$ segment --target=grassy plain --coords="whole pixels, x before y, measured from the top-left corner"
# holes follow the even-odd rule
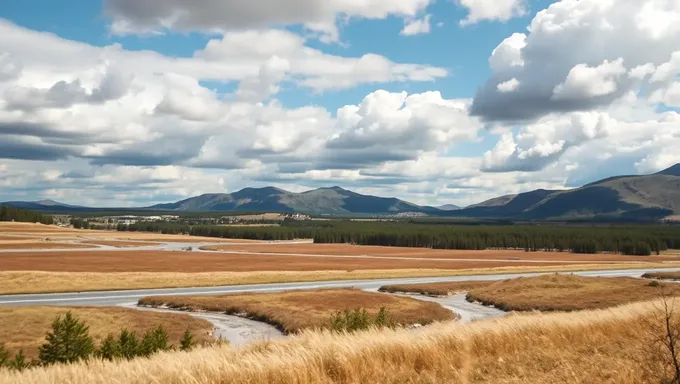
[[[118,334],[122,328],[126,328],[137,333],[139,337],[146,331],[162,325],[168,333],[171,344],[177,344],[188,326],[199,343],[211,341],[212,324],[204,320],[194,318],[185,314],[163,313],[111,307],[100,308],[90,307],[0,307],[0,340],[13,354],[23,349],[29,359],[37,355],[38,347],[45,342],[45,334],[50,328],[52,322],[57,316],[65,314],[69,310],[77,317],[88,324],[90,334],[95,340],[97,345],[108,333]]]
[[[120,273],[86,272],[4,271],[0,271],[0,294],[67,292],[141,289],[163,288],[202,287],[231,285],[342,280],[453,276],[474,275],[488,275],[510,273],[537,272],[563,272],[597,270],[650,268],[663,268],[665,264],[645,264],[641,265],[621,264],[608,264],[598,265],[583,265],[485,268],[451,270],[421,269],[365,270],[348,271],[336,270],[302,271],[274,271],[189,273],[177,272],[124,272]]]
[[[232,383],[313,384],[346,383],[453,383],[548,384],[571,383],[660,383],[664,367],[649,354],[649,322],[660,325],[651,303],[638,303],[617,308],[571,313],[532,313],[512,315],[497,319],[465,324],[447,322],[415,332],[407,330],[387,330],[363,332],[351,335],[338,335],[325,332],[305,333],[295,338],[255,345],[241,349],[214,347],[200,349],[187,353],[162,353],[147,360],[111,362],[96,361],[65,366],[41,368],[20,373],[0,374],[0,383],[30,384],[57,383],[87,384],[110,383],[113,377],[116,383],[158,383],[177,384]]]
[[[70,243],[63,243],[48,241],[27,241],[17,242],[13,241],[9,242],[0,243],[0,250],[29,250],[36,249],[34,250],[43,249],[76,249],[93,248],[93,246],[84,244]]]
[[[81,243],[86,244],[107,246],[119,248],[134,247],[159,246],[159,243],[143,241],[137,241],[115,240],[86,240]]]
[[[380,287],[380,292],[399,293],[412,293],[435,296],[447,296],[451,294],[455,294],[469,291],[476,288],[487,286],[496,282],[494,279],[489,281],[470,281],[448,282],[429,283],[419,284],[406,284],[388,285]]]
[[[656,272],[652,273],[646,273],[641,277],[649,279],[670,280],[680,280],[680,272]]]
[[[52,240],[57,241],[61,239],[100,240],[135,240],[155,242],[197,242],[214,243],[227,242],[231,240],[217,238],[154,233],[138,232],[125,232],[98,230],[86,230],[67,228],[40,224],[12,222],[0,222],[0,233],[10,240],[16,236],[31,237],[48,237]],[[243,242],[251,242],[244,239]]]
[[[548,311],[569,311],[589,309],[606,308],[638,301],[654,300],[664,294],[674,296],[680,296],[680,285],[672,284],[664,284],[636,278],[620,277],[613,278],[550,274],[536,277],[525,277],[494,282],[490,284],[471,289],[468,294],[468,298],[473,301],[478,301],[507,311],[529,311],[533,310]]]
[[[680,285],[657,283],[635,278],[619,277],[614,278],[548,274],[540,276],[501,280],[456,282],[445,282],[421,284],[387,285],[379,289],[385,292],[402,292],[441,296],[457,293],[468,292],[469,299],[510,311],[567,311],[604,308],[640,301],[653,300],[663,294],[680,295]]]
[[[3,252],[0,258],[0,270],[11,271],[26,271],[35,270],[59,272],[196,272],[223,271],[239,272],[262,271],[363,270],[392,269],[450,269],[491,268],[507,266],[534,266],[538,263],[526,262],[517,262],[466,260],[427,260],[397,259],[332,257],[264,255],[260,254],[226,254],[202,252],[160,251],[116,251],[90,250],[74,252],[50,251],[22,252]],[[580,263],[576,262],[551,262],[546,264],[556,266]]]
[[[453,320],[457,317],[450,311],[437,304],[414,299],[352,289],[293,291],[288,292],[217,295],[181,296],[167,296],[149,297],[139,300],[139,304],[153,307],[166,306],[176,308],[237,314],[269,323],[277,327],[285,333],[297,333],[306,329],[320,329],[330,327],[330,317],[340,310],[360,308],[366,309],[370,316],[375,316],[381,307],[385,307],[389,312],[391,320],[403,325],[420,324],[427,324],[437,321]]]
[[[255,243],[251,244],[225,244],[207,245],[200,248],[204,250],[262,253],[318,255],[339,256],[365,256],[399,258],[472,259],[520,261],[565,261],[574,262],[578,261],[599,262],[641,262],[680,261],[680,255],[666,254],[642,257],[616,254],[575,254],[568,252],[526,252],[522,250],[455,250],[420,248],[396,247],[354,245],[346,244],[277,244],[273,246],[268,244]]]

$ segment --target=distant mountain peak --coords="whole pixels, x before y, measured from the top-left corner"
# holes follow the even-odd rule
[[[249,192],[272,193],[288,193],[288,191],[275,187],[271,186],[268,186],[264,187],[257,188],[253,187],[247,187],[240,190],[236,193]]]
[[[680,163],[679,163],[657,173],[657,175],[659,175],[680,176]]]
[[[156,205],[150,208],[192,211],[207,211],[212,210],[221,211],[276,212],[296,212],[332,214],[350,214],[354,213],[367,214],[388,214],[404,212],[436,213],[441,211],[431,207],[422,207],[394,198],[385,198],[376,196],[364,195],[336,186],[297,193],[290,192],[274,187],[252,188],[245,188],[231,194],[211,195],[204,195],[186,199],[175,203],[161,204]]]

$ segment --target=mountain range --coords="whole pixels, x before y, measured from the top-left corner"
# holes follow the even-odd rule
[[[403,213],[416,213],[442,217],[499,218],[527,220],[602,219],[657,219],[680,213],[680,163],[652,175],[636,175],[612,177],[574,189],[566,190],[536,190],[520,194],[497,197],[462,209],[454,205],[448,205],[437,207],[421,206],[395,198],[387,198],[359,194],[339,187],[321,188],[299,193],[290,192],[274,187],[246,188],[234,193],[205,194],[176,202],[136,209],[155,211],[183,211],[188,212],[217,211],[297,212],[321,215],[337,215],[360,214],[379,215]],[[72,212],[96,209],[63,204],[50,200],[29,202],[18,201],[2,203],[20,208],[51,212]]]
[[[680,163],[653,175],[623,176],[612,177],[571,190],[545,190],[541,189],[515,195],[502,196],[450,213],[460,217],[531,219],[539,220],[552,219],[606,218],[651,219],[660,218],[680,213]]]

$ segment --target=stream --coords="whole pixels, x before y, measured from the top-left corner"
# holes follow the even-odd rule
[[[285,335],[275,327],[265,323],[248,319],[241,317],[223,314],[215,312],[193,312],[147,307],[140,307],[134,304],[129,304],[122,307],[144,311],[151,311],[169,313],[181,313],[189,315],[196,318],[206,320],[213,324],[213,335],[215,339],[221,339],[229,341],[230,345],[235,346],[241,346],[255,342],[265,341],[283,338]]]

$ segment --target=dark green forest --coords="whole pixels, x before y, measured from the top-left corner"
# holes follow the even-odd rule
[[[45,224],[53,224],[53,220],[51,216],[40,214],[42,213],[12,207],[10,206],[0,206],[0,221],[32,222],[37,222]]]
[[[567,226],[545,225],[437,225],[402,222],[311,221],[287,221],[282,226],[270,227],[192,225],[159,222],[155,223],[143,223],[127,226],[119,226],[117,230],[157,232],[175,234],[181,233],[199,236],[264,240],[288,240],[306,238],[313,238],[315,243],[344,243],[364,245],[414,247],[467,250],[504,249],[522,249],[528,251],[553,251],[579,253],[618,253],[630,255],[650,255],[668,249],[680,249],[680,227],[655,225],[639,226]]]

